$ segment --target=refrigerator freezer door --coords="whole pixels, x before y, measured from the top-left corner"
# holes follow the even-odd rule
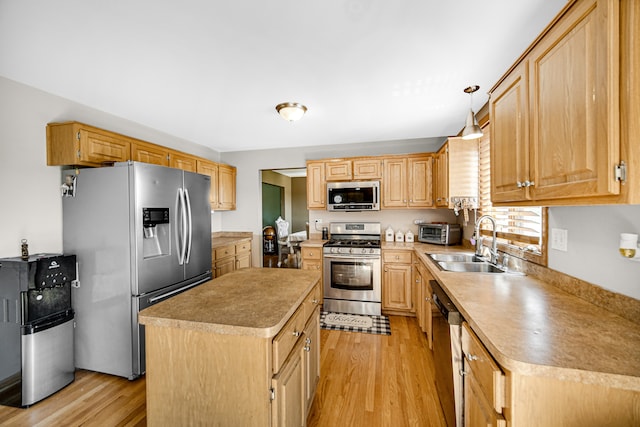
[[[131,229],[133,233],[134,251],[132,290],[132,295],[140,295],[157,290],[184,280],[184,268],[179,264],[181,227],[179,215],[179,193],[182,188],[182,170],[141,163],[133,163],[130,169],[132,175],[133,189],[131,194],[134,199]],[[145,237],[143,222],[143,208],[169,208],[169,223],[158,224],[152,237]],[[157,244],[160,248],[157,253],[150,255],[144,253],[144,245],[150,242]]]
[[[211,270],[211,209],[209,201],[210,177],[190,172],[184,172],[184,184],[185,192],[188,196],[191,214],[190,229],[191,238],[188,253],[188,261],[185,265],[185,278],[189,279]]]

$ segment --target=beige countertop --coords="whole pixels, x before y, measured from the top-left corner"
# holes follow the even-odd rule
[[[620,388],[640,391],[640,325],[628,320],[531,276],[500,274],[447,272],[439,269],[426,253],[465,251],[459,247],[446,247],[416,243],[412,245],[423,262],[451,298],[469,324],[498,362],[506,369],[526,375],[533,375],[605,385]],[[397,244],[387,243],[382,248],[408,249],[409,244]]]
[[[143,310],[139,314],[140,324],[187,329],[200,330],[223,334],[254,336],[269,338],[277,334],[321,277],[319,272],[308,270],[260,268],[248,268],[229,273]]]
[[[241,241],[247,240],[251,240],[253,237],[253,233],[249,232],[214,232],[212,234],[211,245],[212,249],[228,245],[237,243]]]

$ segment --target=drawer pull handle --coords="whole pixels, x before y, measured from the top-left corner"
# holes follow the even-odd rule
[[[293,334],[293,336],[298,337],[301,335],[301,332],[297,331],[295,331],[291,334]]]
[[[467,354],[466,357],[469,362],[471,362],[479,359],[478,358],[478,357],[474,355],[470,354]]]

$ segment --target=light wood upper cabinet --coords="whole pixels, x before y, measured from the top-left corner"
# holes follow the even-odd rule
[[[640,199],[637,179],[640,175],[633,167],[640,150],[631,129],[637,129],[639,82],[630,77],[640,65],[637,53],[640,36],[638,28],[640,8],[637,2],[626,0],[572,0],[519,61],[491,92],[490,107],[491,129],[492,200],[496,203],[536,204],[637,203]],[[616,177],[616,170],[621,161],[627,163],[628,176],[624,187]]]
[[[447,208],[449,204],[448,183],[448,145],[446,142],[439,150],[434,157],[434,190],[435,206]]]
[[[219,181],[218,176],[218,164],[216,163],[203,160],[197,160],[197,173],[210,176],[211,179],[210,184],[210,191],[209,198],[211,209],[214,210],[218,208],[218,185]]]
[[[353,159],[353,180],[373,180],[382,178],[382,160],[379,158],[372,158],[370,159],[367,158],[363,159]]]
[[[326,204],[325,200],[326,198],[325,163],[322,161],[307,161],[307,209],[326,209]]]
[[[169,156],[169,166],[175,168],[191,172],[197,172],[197,157],[189,155],[171,150],[170,149]]]
[[[140,141],[134,141],[131,146],[131,160],[136,161],[164,166],[169,166],[169,154],[170,150],[164,147]]]
[[[491,124],[490,129],[491,171],[491,190],[492,202],[505,202],[530,199],[529,191],[530,187],[522,184],[529,179],[529,111],[527,86],[528,62],[524,61],[512,71],[509,75],[491,94],[490,110]]]
[[[430,155],[408,159],[408,170],[407,193],[409,200],[407,206],[413,208],[425,208],[433,206],[433,188],[432,184],[433,166],[433,157]]]
[[[235,167],[223,164],[218,164],[218,210],[236,210],[236,169]]]
[[[347,181],[353,178],[352,164],[352,160],[338,160],[334,161],[327,161],[325,164],[325,181]]]
[[[433,157],[430,155],[418,155],[420,156],[398,157],[386,158],[383,160],[382,201],[382,208],[425,208],[433,206],[433,192],[432,181]]]
[[[52,123],[47,126],[47,164],[51,166],[73,165],[82,166],[100,166],[130,160],[131,140],[127,137],[76,122],[66,122],[64,123]]]

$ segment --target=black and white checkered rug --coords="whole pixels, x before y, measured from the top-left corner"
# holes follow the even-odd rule
[[[345,313],[323,312],[322,311],[320,321],[322,329],[347,331],[352,332],[360,332],[374,334],[391,335],[389,320],[387,316],[363,315],[349,314]]]

